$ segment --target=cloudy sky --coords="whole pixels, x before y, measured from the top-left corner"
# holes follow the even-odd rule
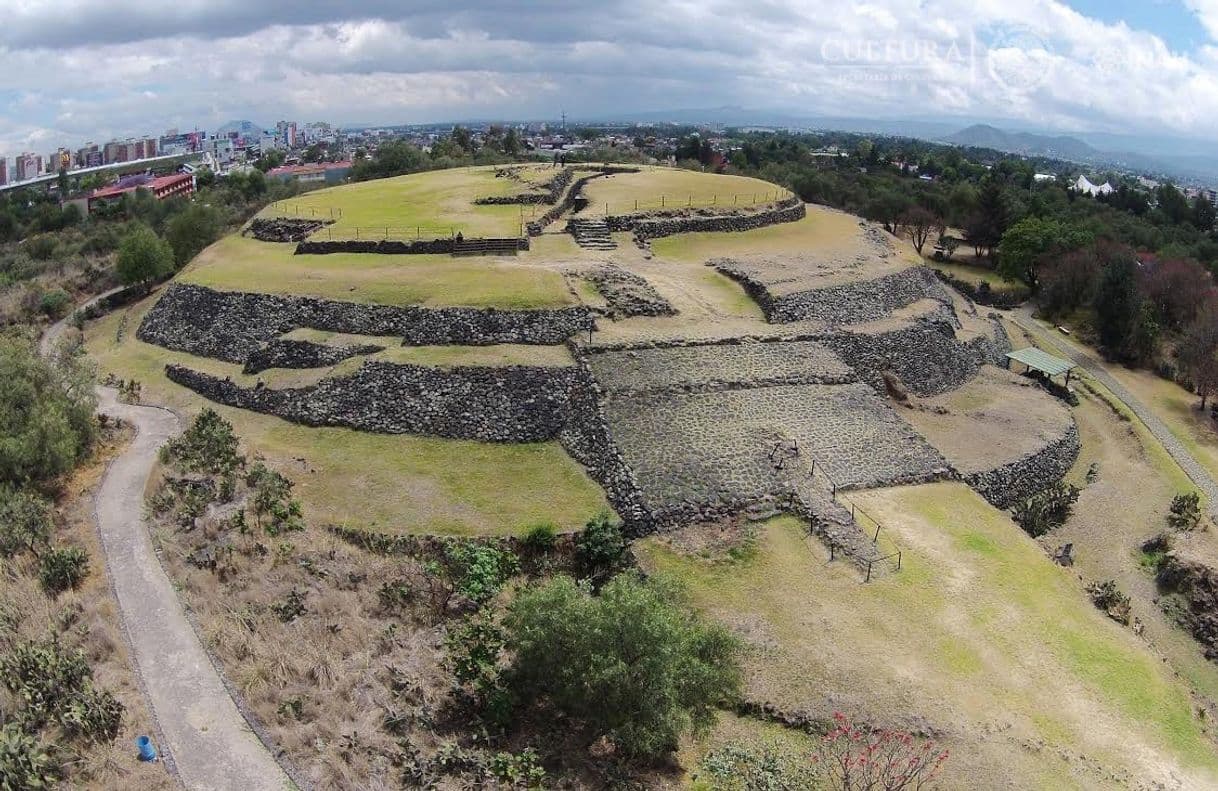
[[[1218,139],[1218,0],[749,0],[442,0],[0,0],[0,152],[8,156],[129,134],[214,126],[234,118],[270,125],[280,118],[380,124],[479,118],[611,117],[616,113],[730,105],[806,114],[878,118],[1010,119],[1046,129],[1173,134]]]

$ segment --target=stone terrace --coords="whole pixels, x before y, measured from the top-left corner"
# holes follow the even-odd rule
[[[611,433],[637,478],[646,503],[661,523],[741,511],[756,503],[770,501],[791,490],[790,480],[796,476],[808,477],[812,460],[842,487],[868,487],[929,480],[950,474],[949,464],[917,434],[865,383],[833,385],[805,384],[681,394],[672,392],[607,396],[605,414]],[[783,461],[780,469],[769,457],[776,443],[798,443],[799,455]]]
[[[755,341],[751,342],[683,346],[630,348],[597,352],[588,356],[592,371],[605,390],[611,394],[676,390],[695,391],[784,384],[845,383],[858,380],[854,371],[821,345],[811,341]]]

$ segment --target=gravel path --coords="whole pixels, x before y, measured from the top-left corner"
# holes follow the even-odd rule
[[[1126,388],[1108,372],[1104,363],[1092,353],[1060,334],[1051,334],[1033,320],[1029,308],[1025,307],[1008,313],[1009,317],[1022,329],[1060,350],[1073,362],[1083,369],[1125,404],[1141,421],[1208,499],[1211,517],[1218,519],[1218,483],[1158,417],[1155,413]]]
[[[98,387],[99,412],[132,423],[138,435],[124,453],[110,463],[95,497],[95,515],[108,571],[139,676],[165,743],[156,746],[175,765],[179,781],[188,789],[277,791],[294,786],[240,713],[209,658],[155,552],[143,515],[144,490],[161,445],[181,431],[178,417],[163,408],[118,403],[114,388]],[[63,333],[63,322],[47,330],[42,347],[46,352]]]

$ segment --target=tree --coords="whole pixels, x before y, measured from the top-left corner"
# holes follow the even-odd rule
[[[1192,213],[1186,197],[1173,185],[1169,183],[1161,186],[1157,189],[1156,194],[1159,209],[1172,224],[1179,225],[1190,219]]]
[[[823,738],[817,750],[817,762],[828,776],[828,788],[844,791],[912,791],[929,787],[949,755],[948,750],[939,750],[933,742],[919,743],[910,733],[885,729],[872,729],[856,726],[840,712],[834,712],[834,726]]]
[[[682,733],[701,731],[713,724],[716,706],[737,697],[741,686],[738,642],[721,626],[706,624],[688,606],[680,589],[660,578],[646,579],[627,573],[612,579],[597,596],[565,575],[524,591],[512,603],[505,621],[508,648],[514,658],[504,680],[521,701],[541,703],[586,724],[594,734],[608,736],[628,758],[651,758],[674,750]]]
[[[159,237],[146,225],[138,225],[123,240],[119,247],[116,267],[120,280],[127,285],[141,285],[146,288],[151,282],[172,272],[174,267],[174,252],[169,243]]]
[[[164,236],[172,249],[176,266],[181,268],[206,247],[219,238],[223,230],[223,220],[219,211],[213,207],[199,203],[191,203],[186,209],[173,216],[168,222]]]
[[[1200,409],[1205,410],[1207,397],[1218,388],[1218,301],[1211,299],[1200,311],[1189,327],[1178,349],[1179,359],[1182,367],[1191,381],[1194,389],[1201,399]]]
[[[1038,285],[1038,272],[1046,266],[1048,257],[1058,255],[1087,246],[1093,242],[1091,235],[1083,229],[1052,219],[1030,216],[1012,225],[1003,233],[998,248],[997,272],[1009,281],[1021,280],[1032,288]]]
[[[1203,195],[1196,195],[1193,200],[1190,220],[1197,229],[1206,232],[1212,231],[1214,228],[1216,216],[1214,204],[1209,199]]]
[[[22,484],[49,480],[71,469],[87,452],[94,438],[96,402],[92,386],[92,376],[82,357],[63,353],[48,361],[37,354],[35,344],[26,338],[9,334],[0,336],[0,484]]]
[[[999,243],[1009,224],[1010,214],[1009,200],[1001,183],[995,178],[990,178],[985,181],[977,197],[977,207],[966,220],[965,227],[966,239],[973,245],[977,255],[981,256],[983,251],[992,251]]]
[[[518,156],[523,148],[519,131],[514,127],[508,129],[503,139],[502,147],[503,153],[509,156]]]
[[[1142,299],[1137,287],[1136,267],[1131,254],[1118,256],[1106,263],[1101,274],[1093,302],[1100,343],[1111,355],[1122,355],[1140,317]]]
[[[938,214],[926,208],[919,206],[914,206],[905,212],[902,218],[901,223],[919,255],[922,255],[924,246],[933,233],[942,235],[944,228],[944,222]]]
[[[0,489],[0,555],[10,557],[24,551],[28,551],[36,555],[49,544],[52,525],[49,502],[25,488],[14,489],[6,486]]]

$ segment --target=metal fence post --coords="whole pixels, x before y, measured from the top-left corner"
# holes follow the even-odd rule
[[[897,556],[897,568],[898,572],[901,568],[902,560],[902,552],[898,549]]]
[[[873,543],[878,543],[878,537],[881,528],[878,522],[873,540]]]
[[[871,578],[872,566],[872,561],[868,561],[867,564],[866,577],[865,582],[869,583]]]

